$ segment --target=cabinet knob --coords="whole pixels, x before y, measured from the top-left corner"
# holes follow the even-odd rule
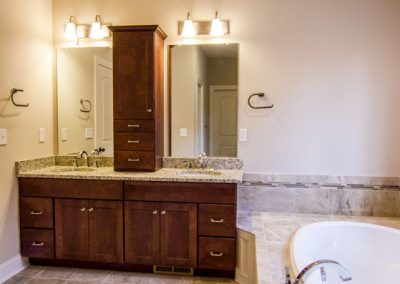
[[[140,159],[138,158],[134,158],[136,159],[128,159],[128,162],[140,162]]]
[[[153,210],[152,214],[157,215],[158,214],[158,210]]]
[[[89,212],[93,212],[94,210],[93,206],[92,208],[89,208],[88,210]]]
[[[85,209],[87,208],[83,207],[80,209],[82,213],[83,212],[87,210]]]
[[[128,128],[140,128],[140,124],[128,124]]]
[[[152,112],[152,109],[147,109],[147,112]]]
[[[31,246],[36,247],[43,247],[44,246],[44,242],[38,242],[34,241],[36,242],[32,242]]]
[[[215,219],[211,218],[210,221],[212,223],[223,223],[224,221],[224,219]]]
[[[221,252],[218,253],[214,252],[210,252],[210,255],[213,257],[222,257],[223,255],[223,253]]]
[[[131,144],[137,144],[141,142],[138,140],[128,140],[128,143]]]
[[[43,211],[30,211],[30,215],[43,215]]]
[[[166,213],[166,210],[162,210],[161,213],[163,215],[167,214]]]

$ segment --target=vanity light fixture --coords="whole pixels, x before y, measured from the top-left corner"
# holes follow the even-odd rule
[[[91,23],[91,27],[89,37],[95,39],[101,39],[105,37],[105,35],[102,28],[102,21],[100,16],[98,15],[95,16],[95,21]]]
[[[215,14],[215,18],[212,21],[210,33],[210,36],[217,37],[219,37],[224,35],[224,31],[221,19],[218,17],[218,13],[216,10]]]
[[[178,21],[178,34],[183,37],[194,37],[197,35],[207,35],[215,37],[220,37],[229,34],[229,20],[221,20],[218,16],[218,12],[216,12],[215,17],[212,21],[202,21],[192,20],[189,13],[188,13],[185,21]]]
[[[77,35],[77,30],[76,19],[74,16],[70,16],[69,18],[69,22],[65,25],[64,36],[66,38],[72,40],[76,40],[78,36]]]
[[[187,17],[183,24],[183,30],[181,34],[181,36],[186,37],[192,37],[196,36],[197,32],[195,28],[192,20],[191,19],[189,11],[187,14]]]

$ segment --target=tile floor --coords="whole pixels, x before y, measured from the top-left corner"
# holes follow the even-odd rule
[[[235,281],[227,279],[206,278],[200,277],[185,277],[161,275],[148,274],[128,272],[122,272],[110,271],[68,268],[33,266],[29,266],[29,267],[5,282],[3,284],[23,284],[27,283],[32,284],[86,284],[105,283],[109,284],[118,283],[147,284],[236,284]]]

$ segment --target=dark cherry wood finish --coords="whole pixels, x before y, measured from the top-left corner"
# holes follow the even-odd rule
[[[236,206],[232,205],[210,204],[199,204],[199,235],[202,236],[234,237],[236,236]]]
[[[198,183],[187,183],[165,182],[134,182],[126,181],[124,184],[124,196],[125,200],[155,201],[174,202],[214,203],[231,204],[236,204],[236,184]]]
[[[88,214],[89,212],[89,251],[90,261],[117,263],[123,263],[123,201],[111,201],[91,200],[89,203]]]
[[[20,196],[25,197],[42,197],[65,198],[97,199],[116,200],[122,200],[123,196],[123,182],[121,181],[86,180],[70,179],[49,179],[27,178],[20,178],[19,180]]]
[[[28,228],[53,228],[53,202],[51,198],[40,198],[22,197],[20,200],[20,217],[21,227]]]
[[[196,267],[197,259],[197,204],[183,203],[161,203],[161,264],[167,266]]]
[[[116,147],[120,150],[125,151],[137,151],[141,150],[146,151],[151,151],[154,147],[154,134],[152,133],[131,133],[127,132],[129,133],[115,133],[114,147]]]
[[[234,270],[236,265],[235,261],[236,255],[236,240],[232,238],[233,239],[222,238],[200,237],[199,240],[199,267],[202,268],[216,269],[227,270]]]
[[[159,216],[160,206],[158,202],[129,202],[125,202],[125,262],[132,264],[148,264],[146,265],[160,264],[160,214]]]
[[[151,171],[153,168],[154,152],[144,151],[114,151],[114,163],[118,164],[118,170],[130,171],[133,166],[136,170]]]
[[[114,147],[115,154],[114,169],[122,171],[136,171],[140,170],[153,171],[160,169],[162,165],[163,149],[163,89],[164,41],[166,34],[157,26],[113,26],[109,28],[113,33],[113,56],[114,126],[115,132],[114,137],[117,142]],[[133,132],[140,133],[142,129],[147,133],[154,129],[153,143],[147,143],[147,148],[128,147],[119,140],[122,132]],[[134,153],[122,153],[130,150],[149,151],[153,154],[145,153],[139,162],[129,162],[126,158]],[[149,122],[143,123],[146,119]],[[143,124],[147,125],[142,128]]]
[[[28,257],[45,258],[54,258],[54,235],[53,230],[41,229],[21,229],[21,246],[22,256]]]
[[[89,203],[87,200],[67,199],[55,199],[55,232],[56,254],[56,258],[61,259],[80,260],[89,261],[89,230],[88,207]]]

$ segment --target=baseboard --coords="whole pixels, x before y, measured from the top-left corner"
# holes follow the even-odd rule
[[[27,267],[29,264],[27,260],[19,255],[18,255],[14,257],[1,264],[0,265],[0,283],[4,282]]]

